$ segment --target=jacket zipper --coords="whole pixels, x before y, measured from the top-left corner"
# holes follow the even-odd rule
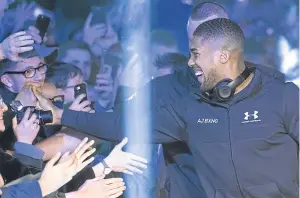
[[[234,169],[234,172],[235,176],[239,189],[240,193],[242,197],[246,197],[243,194],[240,184],[237,174],[236,169],[233,158],[233,154],[232,143],[231,135],[230,118],[230,106],[229,108],[228,106],[227,111],[228,127],[230,148],[230,154],[232,165]],[[201,95],[199,95],[202,99],[204,101],[210,104],[214,104],[219,106],[218,104],[214,103]],[[221,107],[225,108],[226,107],[220,106]]]
[[[230,146],[230,154],[232,165],[234,169],[234,172],[235,176],[239,189],[241,196],[244,197],[244,195],[243,195],[239,180],[237,174],[235,164],[233,158],[232,140],[231,135],[231,129],[230,125],[231,127],[230,118],[230,106],[227,110],[228,126]]]

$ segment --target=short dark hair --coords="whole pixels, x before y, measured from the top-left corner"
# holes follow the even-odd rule
[[[2,76],[5,72],[10,71],[18,71],[18,68],[15,66],[17,65],[19,61],[13,61],[8,59],[4,59],[4,60],[0,62],[0,76]],[[28,58],[39,57],[39,56],[35,49],[34,49],[30,51],[29,51],[19,54],[19,57],[26,59]]]
[[[151,42],[152,44],[156,44],[165,46],[170,47],[177,46],[177,41],[175,37],[171,32],[164,30],[155,30],[151,32]]]
[[[79,75],[80,76],[82,76],[83,75],[80,69],[74,65],[62,62],[56,62],[50,66],[46,74],[46,79],[45,81],[53,84],[57,87],[55,88],[60,88],[62,89],[67,87],[68,83],[69,80]]]
[[[157,68],[161,68],[170,67],[174,68],[174,69],[183,67],[187,66],[188,60],[188,58],[182,54],[178,53],[168,53],[161,55],[157,57],[155,61],[155,65]]]
[[[228,15],[224,7],[217,3],[209,1],[205,1],[205,2],[200,3],[195,6],[194,7],[192,11],[191,18],[193,20],[197,20],[197,21],[206,19],[207,18],[211,16],[215,15],[219,18],[227,18],[228,16]]]
[[[228,19],[222,18],[218,18],[216,19],[210,20],[203,23],[199,25],[196,29],[194,33],[194,37],[200,37],[202,42],[210,41],[211,42],[215,43],[221,40],[223,41],[222,44],[222,48],[225,49],[229,49],[227,50],[239,48],[241,50],[245,49],[244,48],[245,38],[244,34],[239,25],[232,21]]]

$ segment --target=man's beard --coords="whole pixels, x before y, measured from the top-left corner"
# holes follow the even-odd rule
[[[218,83],[216,74],[215,70],[211,70],[213,71],[210,71],[208,75],[207,74],[207,78],[205,74],[203,74],[203,83],[201,84],[201,88],[200,88],[202,92],[208,92],[214,89],[215,85]]]

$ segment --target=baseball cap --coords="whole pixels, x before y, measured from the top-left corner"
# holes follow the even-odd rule
[[[33,46],[35,50],[39,56],[39,57],[44,58],[46,63],[49,64],[54,63],[56,59],[58,54],[58,48],[56,47],[49,47],[37,44],[34,44]]]

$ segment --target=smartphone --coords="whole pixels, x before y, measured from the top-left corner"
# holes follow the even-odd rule
[[[80,103],[84,101],[88,100],[87,97],[87,91],[86,84],[82,83],[83,84],[76,85],[74,88],[74,94],[75,100],[79,95],[84,94],[86,94],[86,96],[82,99]]]
[[[101,7],[93,7],[92,10],[93,18],[92,16],[91,24],[92,26],[96,24],[102,24],[102,23],[106,24],[107,22],[107,15],[106,17],[107,11],[105,11],[105,9]]]
[[[47,31],[48,27],[50,23],[50,18],[44,15],[39,15],[37,18],[35,26],[40,32],[40,35],[42,38],[43,39]]]

